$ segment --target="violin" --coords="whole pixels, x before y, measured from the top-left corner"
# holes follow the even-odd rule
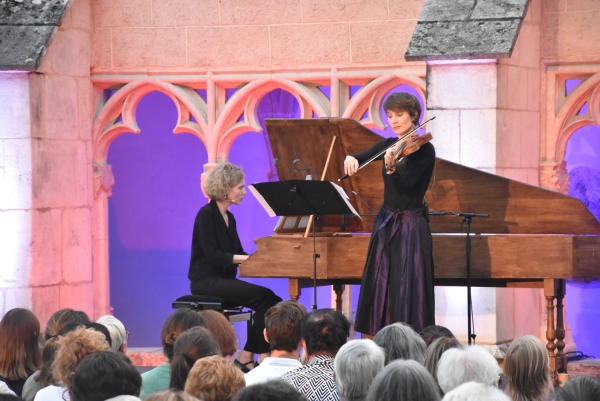
[[[432,133],[427,133],[422,136],[412,137],[408,135],[398,141],[399,145],[395,151],[391,155],[390,160],[386,162],[386,166],[387,174],[392,174],[403,158],[419,150],[421,146],[427,143],[433,139]]]
[[[359,170],[370,164],[373,161],[378,159],[382,155],[386,153],[388,149],[392,148],[400,143],[400,145],[396,151],[398,154],[396,161],[390,168],[394,168],[390,171],[388,168],[388,175],[394,172],[397,165],[401,160],[400,158],[417,151],[423,144],[428,142],[433,139],[430,133],[424,135],[413,140],[409,140],[411,134],[417,131],[417,129],[424,127],[429,122],[436,118],[435,116],[421,124],[389,146],[366,161],[359,166],[358,169]],[[342,181],[350,176],[346,174],[337,180]],[[405,149],[408,153],[400,153]],[[402,141],[406,142],[403,145]]]

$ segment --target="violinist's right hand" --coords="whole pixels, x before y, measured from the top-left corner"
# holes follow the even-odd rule
[[[350,176],[357,172],[359,167],[359,164],[357,159],[352,156],[349,155],[345,158],[344,163],[344,168],[345,174],[349,175]]]

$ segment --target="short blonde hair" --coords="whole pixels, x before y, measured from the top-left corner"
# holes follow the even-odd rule
[[[53,373],[55,377],[56,382],[62,382],[69,390],[71,386],[71,380],[74,373],[81,360],[90,354],[102,351],[110,351],[110,347],[103,334],[93,329],[87,329],[83,326],[74,331],[58,338],[59,348],[52,366]]]
[[[185,387],[185,392],[204,401],[230,401],[245,385],[245,379],[243,374],[240,369],[234,366],[231,362],[220,356],[209,356],[196,361],[188,376]]]
[[[213,200],[224,200],[229,190],[241,182],[244,178],[244,173],[240,167],[228,162],[221,163],[211,171],[202,185],[205,194]]]
[[[545,400],[552,389],[549,366],[549,359],[547,351],[543,343],[537,337],[530,335],[517,338],[513,341],[509,347],[505,358],[503,370],[507,381],[506,392],[513,401],[540,401]]]

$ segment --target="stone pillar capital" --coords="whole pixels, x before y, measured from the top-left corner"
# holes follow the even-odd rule
[[[112,166],[106,163],[99,163],[93,162],[93,174],[94,196],[95,200],[99,196],[101,191],[104,191],[108,197],[112,196],[112,188],[114,184],[114,176],[112,170]]]

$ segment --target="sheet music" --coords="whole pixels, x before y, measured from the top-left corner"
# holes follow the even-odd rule
[[[354,215],[358,217],[362,220],[362,218],[352,205],[349,200],[349,198],[344,189],[338,185],[330,181],[330,182],[335,188],[341,196],[350,210],[351,210]]]
[[[270,217],[275,217],[277,216],[273,210],[269,205],[262,195],[255,189],[253,185],[249,185],[248,187],[250,191],[256,198],[266,211]]]

